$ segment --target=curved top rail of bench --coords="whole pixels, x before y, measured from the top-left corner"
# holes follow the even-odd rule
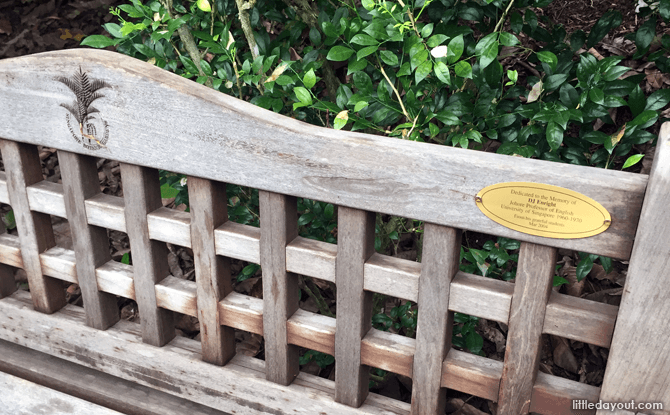
[[[0,61],[0,137],[140,165],[297,196],[542,244],[573,249],[623,259],[629,259],[648,176],[474,151],[317,127],[277,114],[218,92],[146,63],[114,52],[78,49],[43,53]],[[613,223],[605,233],[584,239],[564,240],[527,235],[499,225],[481,213],[474,200],[477,192],[491,184],[513,181],[534,182],[560,186],[583,194],[597,201],[611,213]],[[90,94],[101,94],[82,113],[96,122],[98,139],[105,140],[105,148],[88,149],[79,141],[75,94],[66,82],[83,83],[80,72],[86,74]]]

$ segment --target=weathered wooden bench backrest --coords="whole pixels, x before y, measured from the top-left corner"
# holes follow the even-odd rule
[[[530,411],[545,414],[571,414],[572,400],[662,402],[666,410],[649,412],[667,414],[670,409],[670,293],[670,220],[670,125],[664,125],[650,176],[519,158],[319,128],[255,107],[135,59],[105,51],[73,50],[0,60],[0,139],[5,172],[0,172],[0,203],[12,204],[19,235],[0,234],[0,299],[0,338],[233,413],[373,414],[410,412],[410,405],[368,393],[368,367],[380,368],[413,378],[412,414],[435,414],[443,408],[446,387],[498,401],[498,414],[516,415]],[[608,231],[583,239],[553,239],[517,232],[488,219],[474,203],[477,192],[499,182],[533,182],[564,187],[592,198],[610,212],[612,221]],[[557,248],[566,248],[627,260],[631,264],[620,308],[559,294],[551,290]],[[611,349],[603,389],[538,372],[543,332]],[[522,240],[516,282],[510,283],[462,273],[458,267],[461,229]],[[453,311],[510,324],[504,363],[450,348]],[[375,211],[425,221],[422,264],[383,255],[374,252]],[[373,291],[419,303],[417,339],[371,329],[371,300]],[[296,196],[339,205],[337,246],[297,236]],[[337,283],[337,319],[298,309],[297,273]],[[227,221],[225,182],[260,189],[260,229]],[[189,175],[190,214],[161,207],[157,168]],[[228,257],[262,264],[263,300],[232,292]],[[336,382],[298,372],[298,346],[336,356]],[[194,249],[196,283],[168,276],[165,242]],[[101,194],[95,162],[97,157],[120,160],[124,198]],[[265,340],[265,361],[235,355],[234,328],[262,335]],[[111,261],[105,228],[128,233],[132,250],[133,266]],[[43,180],[37,145],[57,148],[63,185]],[[199,318],[202,343],[174,335],[173,311]],[[56,247],[49,214],[67,218],[74,239],[74,251]],[[134,323],[120,321],[115,295],[137,300],[141,321],[141,334]],[[67,305],[59,279],[80,284],[85,309]],[[26,269],[31,293],[16,292],[11,266]]]

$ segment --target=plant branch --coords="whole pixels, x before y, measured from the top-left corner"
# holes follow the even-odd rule
[[[302,277],[303,284],[303,288],[308,295],[314,300],[321,314],[330,317],[335,317],[335,315],[331,312],[322,295],[320,291],[310,278],[306,278]]]
[[[404,105],[401,97],[398,91],[387,75],[383,67],[379,61],[379,59],[377,59],[381,72],[384,77],[396,95],[404,115],[408,121],[411,121],[411,118],[408,113]]]
[[[514,0],[511,0],[508,6],[504,12],[500,19],[496,25],[493,32],[497,32],[502,25],[506,17],[514,2]]]

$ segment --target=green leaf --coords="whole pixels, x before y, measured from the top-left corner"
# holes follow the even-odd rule
[[[581,30],[577,30],[571,35],[570,40],[570,47],[573,52],[575,52],[581,48],[584,44],[586,40],[586,34]]]
[[[432,34],[434,26],[433,22],[428,24],[426,24],[421,30],[421,35],[423,38],[427,38],[428,37]]]
[[[566,107],[575,109],[579,103],[579,94],[573,86],[568,83],[564,83],[561,87],[559,91],[561,101]]]
[[[192,74],[198,74],[199,72],[197,68],[193,62],[190,58],[180,54],[179,58],[182,63],[187,71]]]
[[[430,37],[427,42],[427,46],[430,48],[433,48],[441,44],[446,40],[449,38],[445,35],[441,34],[437,34]]]
[[[357,44],[363,46],[365,46],[378,45],[379,43],[376,39],[371,36],[367,34],[363,34],[359,33],[360,34],[357,34],[352,38],[351,43]]]
[[[588,49],[592,47],[605,37],[611,29],[619,26],[622,21],[622,16],[620,12],[616,11],[608,11],[599,19],[589,33],[586,43],[586,48]]]
[[[442,62],[440,61],[435,64],[435,68],[434,68],[437,78],[442,82],[448,85],[452,84],[451,83],[450,79],[450,75],[448,67]]]
[[[432,61],[428,60],[427,60],[417,67],[415,73],[415,83],[418,84],[430,74],[433,69],[433,65]]]
[[[638,163],[644,156],[644,154],[637,154],[629,157],[625,162],[622,168],[622,170],[630,167]]]
[[[628,123],[628,127],[643,125],[648,124],[651,120],[655,121],[658,117],[657,111],[651,110],[646,110],[637,116],[632,121]]]
[[[354,112],[358,112],[369,105],[370,104],[366,101],[358,101],[355,106],[354,108]]]
[[[312,99],[311,95],[308,90],[303,87],[296,87],[295,86],[294,91],[296,94],[296,96],[300,102],[306,105],[311,105],[312,103]]]
[[[589,92],[589,97],[593,102],[597,104],[604,105],[604,94],[601,88],[591,88]]]
[[[300,216],[298,220],[298,226],[303,226],[307,224],[313,220],[315,216],[314,213],[305,213]]]
[[[334,121],[334,129],[339,130],[343,128],[346,124],[348,121],[348,110],[344,110],[340,112],[339,112],[335,118]]]
[[[483,344],[483,338],[476,331],[472,330],[466,334],[465,338],[466,348],[472,353],[478,354],[482,350]]]
[[[576,277],[578,282],[584,279],[590,272],[593,266],[593,259],[588,255],[579,262],[576,268]]]
[[[313,26],[310,30],[309,35],[310,40],[314,46],[319,46],[321,43],[321,34],[317,28]]]
[[[464,40],[463,35],[460,35],[452,39],[451,39],[448,45],[447,56],[447,61],[449,64],[453,64],[461,57],[464,50]]]
[[[380,51],[380,57],[382,61],[386,64],[390,66],[394,66],[398,65],[399,61],[397,54],[391,51],[387,50],[382,50],[384,51]]]
[[[555,72],[558,61],[556,56],[553,52],[547,51],[537,52],[537,58],[542,62],[549,64],[550,67],[553,72],[554,70]]]
[[[515,11],[510,14],[510,26],[512,30],[516,33],[520,33],[523,27],[523,18],[520,13],[519,13]]]
[[[121,259],[121,263],[128,265],[130,264],[130,255],[127,251],[126,253],[124,253]]]
[[[96,48],[102,48],[115,45],[120,41],[118,40],[109,38],[105,36],[101,35],[91,35],[83,39],[80,45],[86,46],[90,46]]]
[[[334,212],[334,205],[333,205],[329,203],[328,205],[327,203],[324,209],[324,217],[329,220],[333,218]]]
[[[475,53],[480,59],[480,69],[483,69],[490,64],[493,60],[497,58],[499,44],[497,39],[498,33],[494,32],[482,38],[477,44],[475,48]]]
[[[280,85],[283,86],[284,86],[295,83],[292,77],[287,75],[280,75],[276,80],[275,82]]]
[[[359,60],[355,59],[353,59],[349,61],[348,66],[347,75],[363,70],[367,67],[368,63],[368,61],[364,59]]]
[[[647,100],[642,90],[638,84],[630,93],[628,101],[628,105],[634,117],[638,116],[643,111],[644,111],[647,104]]]
[[[507,46],[513,46],[517,44],[519,44],[519,42],[518,38],[514,35],[510,33],[506,32],[502,32],[501,31],[499,40],[502,45]]]
[[[362,0],[362,3],[361,3],[364,8],[369,11],[373,10],[375,7],[375,1],[373,0]]]
[[[666,106],[670,101],[670,89],[660,89],[651,94],[647,100],[646,105],[644,109],[647,110],[657,110],[662,108]]]
[[[330,49],[327,55],[327,59],[333,61],[344,61],[348,59],[354,52],[354,50],[343,46],[337,45]]]
[[[169,199],[175,197],[176,197],[179,192],[178,190],[173,188],[168,183],[164,183],[160,188],[161,194],[161,198],[164,199]]]
[[[560,86],[567,80],[569,74],[556,74],[554,75],[547,76],[544,82],[544,90],[550,91],[556,89]]]
[[[607,81],[605,82],[610,82],[615,80],[625,73],[629,71],[631,69],[625,66],[613,66],[606,71],[603,76],[603,80]]]
[[[636,45],[638,52],[644,51],[648,48],[652,41],[655,35],[656,27],[656,18],[657,17],[653,16],[643,24],[640,27],[636,33],[635,40]]]
[[[547,122],[546,134],[547,140],[551,149],[555,150],[559,148],[563,140],[564,133],[562,128],[554,121]]]
[[[208,0],[197,0],[196,4],[199,9],[205,12],[211,12],[211,6]]]
[[[454,68],[456,75],[465,78],[472,78],[472,68],[470,64],[468,62],[464,61],[461,61],[457,62]]]
[[[659,13],[662,18],[667,22],[670,18],[670,0],[660,0],[659,7]]]
[[[377,51],[378,47],[378,46],[374,45],[376,46],[370,46],[363,48],[362,49],[358,51],[356,56],[358,60],[360,60],[373,53]]]
[[[537,14],[529,8],[525,11],[524,15],[524,19],[526,23],[530,26],[532,30],[536,29],[538,25],[538,21]]]
[[[436,113],[435,119],[436,118],[440,121],[446,125],[459,125],[462,123],[461,122],[458,116],[457,116],[452,112],[448,110],[442,110],[442,111],[437,114]]]
[[[313,69],[310,69],[305,75],[303,79],[303,84],[304,82],[306,89],[310,89],[315,85],[316,81],[316,76]]]
[[[121,26],[115,23],[107,23],[102,26],[114,37],[117,38],[121,38],[124,36],[121,32]]]
[[[411,57],[410,61],[412,70],[414,70],[420,65],[426,61],[428,60],[429,53],[427,50],[423,49],[416,53],[412,56]]]

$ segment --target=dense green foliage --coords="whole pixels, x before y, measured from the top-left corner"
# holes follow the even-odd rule
[[[357,0],[250,0],[147,1],[133,0],[113,11],[120,21],[103,25],[112,37],[90,36],[81,43],[95,47],[115,46],[117,50],[265,108],[318,125],[362,131],[405,139],[480,150],[494,142],[498,153],[604,168],[629,168],[643,157],[633,146],[654,141],[655,136],[650,129],[659,121],[659,111],[670,102],[670,90],[664,88],[646,97],[640,85],[645,75],[622,76],[630,70],[621,64],[624,57],[611,56],[600,60],[584,50],[598,44],[623,19],[617,10],[605,13],[587,34],[579,30],[568,36],[565,29],[535,12],[552,0],[417,0],[413,1]],[[464,246],[461,255],[463,271],[506,280],[514,279],[520,243],[500,237],[479,247]],[[670,35],[656,36],[657,20],[670,18],[670,0],[661,0],[654,9],[644,8],[638,16],[646,22],[631,36],[638,48],[634,58],[652,61],[663,71],[669,71]],[[333,243],[336,239],[336,211],[332,204],[299,199],[300,235]],[[417,305],[407,302],[382,314],[380,301],[375,301],[374,326],[413,336],[416,329]],[[400,235],[412,232],[420,242],[423,225],[417,221],[378,217],[376,250],[387,253],[396,249]],[[229,185],[229,215],[233,221],[258,226],[258,194],[255,190]],[[478,318],[457,314],[453,344],[482,354],[482,339],[474,330]],[[174,191],[179,203],[187,203],[186,185],[181,176],[163,172],[160,179],[165,191]],[[611,260],[582,253],[577,275],[582,280],[597,259],[605,268],[611,268]],[[531,70],[518,72],[502,63],[524,61]],[[259,265],[249,264],[238,277],[240,281],[256,273]],[[325,366],[331,360],[312,353],[303,357],[303,364],[312,359]],[[622,108],[615,123],[610,115],[613,108]],[[567,283],[557,275],[555,285]]]

